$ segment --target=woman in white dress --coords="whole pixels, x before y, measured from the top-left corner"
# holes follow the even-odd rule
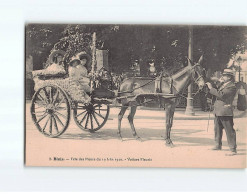
[[[69,64],[70,65],[68,69],[70,84],[70,92],[75,99],[84,103],[89,103],[91,100],[87,93],[90,93],[91,91],[89,84],[90,81],[88,77],[88,72],[85,66],[87,63],[87,58],[81,57],[81,59],[76,56],[72,58]]]
[[[64,58],[65,52],[61,50],[58,50],[54,51],[50,54],[49,59],[48,67],[42,70],[36,70],[32,72],[33,76],[33,77],[38,76],[54,76],[63,74],[67,74],[66,73],[64,66],[63,60]]]

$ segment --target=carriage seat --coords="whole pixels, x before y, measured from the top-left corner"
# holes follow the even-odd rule
[[[94,97],[101,98],[105,98],[110,99],[115,97],[115,93],[112,91],[108,89],[104,88],[100,87],[102,88],[97,88],[93,90],[92,95]]]
[[[47,69],[42,69],[44,70],[38,70],[32,71],[32,76],[34,77],[32,78],[37,77],[42,80],[52,79],[57,78],[67,78],[68,76],[67,72],[65,70],[53,71],[47,71]]]

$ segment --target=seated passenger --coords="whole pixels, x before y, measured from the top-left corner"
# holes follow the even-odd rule
[[[64,52],[59,50],[58,51],[54,51],[50,56],[49,58],[50,60],[51,65],[49,65],[46,69],[47,72],[63,72],[65,71],[64,66],[63,60],[64,56]]]
[[[78,99],[86,103],[90,101],[90,97],[85,93],[91,93],[91,89],[89,85],[90,80],[88,77],[88,75],[87,70],[85,66],[87,63],[87,58],[83,58],[82,56],[81,60],[77,57],[73,57],[70,62],[69,65],[70,65],[68,69],[70,84],[70,90],[72,94],[72,96],[76,97],[77,101]]]
[[[66,74],[66,72],[64,66],[63,60],[65,52],[61,50],[57,50],[52,52],[49,57],[49,63],[47,67],[45,69],[41,70],[37,70],[32,72],[33,76],[33,77],[38,76],[50,76],[55,75]]]

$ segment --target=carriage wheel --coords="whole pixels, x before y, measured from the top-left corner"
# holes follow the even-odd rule
[[[70,116],[70,104],[68,98],[68,97],[64,91],[60,88],[56,86],[45,86],[45,87],[38,89],[34,95],[31,104],[31,115],[34,122],[39,131],[46,136],[51,137],[57,137],[64,133],[67,128],[69,124]]]
[[[109,105],[103,104],[93,104],[85,105],[81,103],[76,103],[75,106],[73,114],[74,119],[78,127],[82,129],[87,131],[94,132],[98,130],[103,127],[106,122],[108,118],[110,109]]]

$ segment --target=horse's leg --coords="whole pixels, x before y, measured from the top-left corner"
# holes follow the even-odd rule
[[[173,145],[172,140],[171,142],[170,136],[171,128],[173,120],[173,114],[174,114],[172,102],[167,103],[165,104],[166,116],[166,124],[165,135],[164,137],[166,141],[166,145],[172,147]]]
[[[121,122],[124,115],[128,107],[126,106],[122,106],[120,111],[118,115],[118,131],[119,137],[122,141],[121,130]]]
[[[169,120],[170,128],[169,126],[170,133],[171,135],[171,129],[173,125],[173,119],[176,105],[174,104],[171,105],[170,118],[170,122]],[[169,142],[170,140],[170,145],[173,146],[173,144],[171,138],[170,138]]]
[[[132,106],[130,110],[130,114],[129,112],[128,118],[131,128],[133,135],[137,140],[141,140],[139,136],[137,135],[134,125],[133,120],[136,112],[137,106]]]

